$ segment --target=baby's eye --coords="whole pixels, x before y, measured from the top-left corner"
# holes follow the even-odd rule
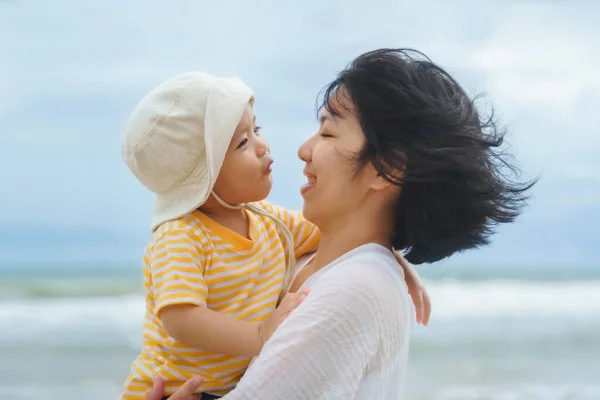
[[[244,146],[248,143],[248,139],[246,138],[244,139],[243,139],[237,147],[237,149],[238,149]]]
[[[256,126],[254,129],[254,133],[258,135],[261,132],[259,131],[263,128],[260,126]]]

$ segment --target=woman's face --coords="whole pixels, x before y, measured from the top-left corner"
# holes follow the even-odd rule
[[[301,187],[301,194],[304,200],[303,213],[306,218],[323,229],[352,214],[360,207],[364,205],[370,191],[377,188],[377,172],[370,162],[357,173],[355,158],[364,145],[365,137],[358,120],[351,111],[346,110],[351,103],[349,99],[341,93],[332,96],[332,102],[339,102],[333,105],[336,109],[344,110],[341,116],[334,116],[324,109],[321,114],[320,126],[318,132],[299,147],[298,157],[305,162],[304,174],[307,178],[308,182]]]

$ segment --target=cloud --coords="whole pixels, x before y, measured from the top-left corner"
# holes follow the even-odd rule
[[[556,2],[527,2],[513,4],[497,22],[486,40],[470,57],[470,63],[482,76],[482,86],[502,111],[509,125],[510,141],[518,148],[521,159],[533,175],[541,174],[543,182],[536,188],[541,202],[551,208],[592,207],[600,203],[600,159],[596,156],[600,150],[600,137],[597,133],[600,125],[600,114],[596,113],[600,106],[600,76],[597,72],[600,61],[600,55],[595,49],[599,36],[595,21],[591,16],[600,11],[600,5],[589,2],[575,4]]]

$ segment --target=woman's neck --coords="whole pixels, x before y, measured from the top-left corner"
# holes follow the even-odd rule
[[[317,270],[325,266],[346,253],[362,245],[369,243],[375,243],[391,249],[391,238],[393,231],[393,223],[391,223],[389,218],[382,218],[376,215],[355,215],[342,221],[338,221],[334,224],[329,224],[321,229],[321,237],[319,242],[318,249],[312,262]]]

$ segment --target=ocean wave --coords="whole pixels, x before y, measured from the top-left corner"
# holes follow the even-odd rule
[[[436,318],[517,316],[532,315],[543,316],[564,315],[585,317],[586,316],[600,314],[600,281],[533,282],[523,281],[494,280],[492,281],[441,281],[426,282],[425,286],[430,294],[435,312]]]
[[[138,279],[104,276],[102,277],[92,277],[70,278],[60,277],[36,279],[35,278],[5,279],[0,285],[0,301],[9,299],[44,298],[81,297],[106,297],[124,295],[134,293],[141,293],[143,289],[143,285],[141,277]]]
[[[508,330],[512,325],[511,319],[518,318],[522,329],[531,328],[526,334],[541,334],[536,322],[546,318],[553,330],[547,332],[560,333],[559,329],[574,329],[589,326],[589,321],[600,321],[600,282],[559,282],[543,283],[498,281],[482,282],[426,282],[433,303],[432,324],[445,322],[444,329],[448,337],[454,330],[458,336],[463,335],[464,327],[463,321],[475,318],[492,320],[495,324],[481,323],[473,324],[480,335],[486,334],[486,330],[493,335],[501,322]],[[78,342],[110,345],[124,341],[138,347],[143,322],[145,302],[142,293],[132,293],[127,295],[90,297],[18,298],[0,300],[0,326],[10,328],[0,330],[0,343],[21,343],[37,342],[54,345],[68,342],[70,346],[76,346]],[[557,324],[556,321],[574,320],[584,321],[573,325]],[[430,334],[428,329],[423,335]]]
[[[123,341],[130,341],[133,346],[137,346],[139,341],[143,322],[145,302],[143,296],[136,294],[122,296],[104,297],[21,299],[0,301],[0,326],[11,328],[0,330],[0,344],[12,343],[18,345],[32,343],[42,346],[46,345],[55,346],[66,344],[70,347],[86,346],[92,343],[97,346],[110,346]]]

